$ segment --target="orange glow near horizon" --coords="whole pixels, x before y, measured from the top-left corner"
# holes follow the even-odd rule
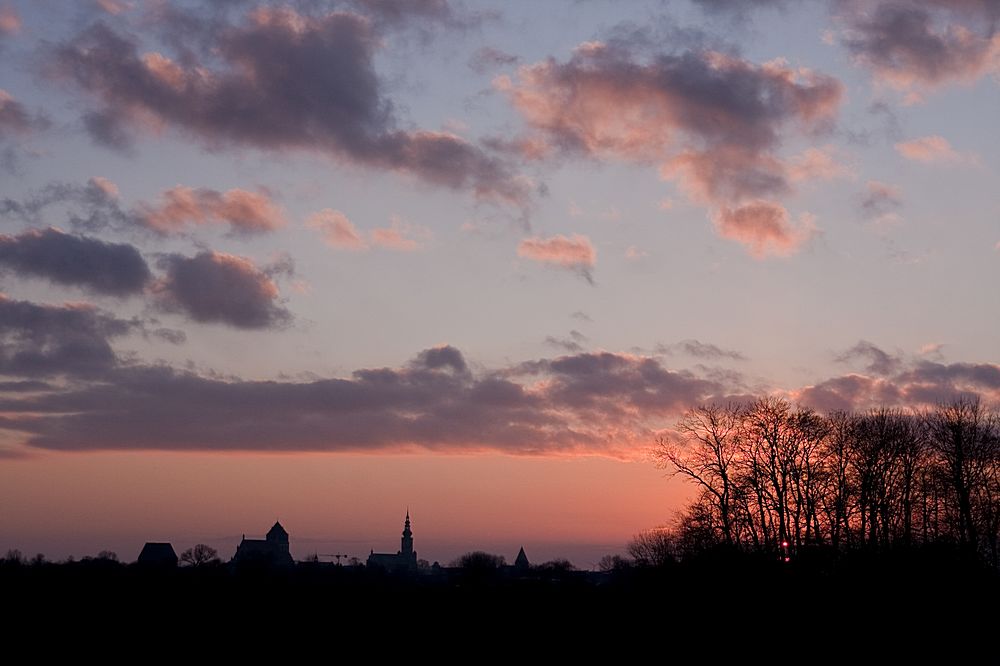
[[[403,512],[410,507],[419,557],[446,562],[471,549],[495,550],[511,558],[520,544],[531,545],[529,556],[545,559],[564,556],[580,566],[591,566],[601,554],[621,552],[634,533],[665,522],[686,497],[687,489],[649,464],[592,457],[564,458],[422,455],[376,456],[352,455],[241,455],[167,453],[89,453],[85,455],[48,454],[0,465],[0,547],[43,553],[51,559],[92,555],[105,548],[117,551],[124,562],[133,560],[144,541],[171,541],[179,551],[201,541],[211,544],[227,559],[242,534],[261,535],[279,518],[292,535],[292,553],[301,559],[314,552],[363,556],[370,550],[397,550]]]

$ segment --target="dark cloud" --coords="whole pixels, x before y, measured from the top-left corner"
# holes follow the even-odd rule
[[[49,127],[51,123],[44,114],[31,112],[4,89],[0,88],[0,170],[13,174],[19,174],[22,158],[31,154],[22,145],[26,138]],[[0,28],[0,52],[3,46],[3,32]],[[3,21],[3,7],[0,5],[0,27]]]
[[[1000,366],[986,363],[960,363],[946,364],[927,361],[919,361],[888,376],[871,376],[852,374],[828,379],[795,392],[798,402],[822,411],[841,410],[862,410],[884,406],[923,408],[945,403],[963,395],[978,395],[995,404],[1000,398]]]
[[[888,184],[873,180],[868,182],[861,199],[861,210],[868,217],[876,218],[890,213],[902,205],[898,189]]]
[[[713,14],[728,14],[736,18],[743,19],[747,18],[752,11],[763,8],[787,8],[794,0],[691,0],[698,6],[708,13]]]
[[[32,447],[66,450],[111,449],[153,449],[322,451],[429,450],[491,450],[512,453],[552,454],[578,452],[625,455],[649,443],[651,422],[671,418],[674,411],[723,391],[719,384],[665,369],[652,359],[604,353],[561,357],[524,364],[498,373],[472,374],[459,350],[446,346],[424,351],[405,367],[358,370],[349,378],[294,382],[222,380],[164,367],[119,367],[106,381],[38,395],[18,394],[0,399],[0,410],[11,415],[1,426],[20,433]]]
[[[24,135],[47,127],[50,123],[43,116],[31,113],[25,106],[0,87],[0,140],[16,135]]]
[[[914,91],[936,87],[954,81],[972,81],[996,68],[1000,47],[1000,39],[996,31],[1000,5],[992,0],[930,0],[926,1],[894,0],[873,3],[843,0],[839,4],[840,14],[848,28],[841,40],[858,63],[870,69],[878,79],[898,89]]]
[[[492,47],[482,47],[473,54],[467,65],[474,71],[480,74],[485,74],[492,70],[505,67],[510,67],[519,63],[521,59],[517,56]]]
[[[47,185],[24,200],[0,199],[0,216],[10,216],[29,224],[40,226],[44,221],[42,213],[52,206],[67,206],[67,223],[76,229],[84,231],[97,231],[109,228],[122,229],[133,227],[140,222],[133,213],[122,208],[118,199],[118,189],[113,183],[102,177],[93,177],[84,185],[56,182]]]
[[[588,340],[587,336],[575,330],[571,330],[567,338],[560,338],[553,336],[546,336],[545,341],[546,344],[573,353],[583,351],[584,345]]]
[[[129,156],[135,154],[132,135],[128,132],[126,124],[121,122],[119,115],[112,111],[91,111],[84,114],[81,119],[84,127],[93,142],[98,145]]]
[[[155,52],[143,52],[139,42],[99,21],[55,48],[46,71],[55,79],[71,82],[92,95],[100,104],[89,124],[96,127],[127,126],[138,132],[151,118],[173,127],[213,149],[234,145],[273,150],[298,150],[324,153],[345,162],[408,174],[430,184],[474,191],[478,197],[524,205],[530,190],[507,163],[462,138],[445,132],[399,130],[393,102],[385,96],[373,63],[381,41],[370,20],[358,14],[337,12],[319,16],[300,14],[291,9],[259,7],[234,23],[223,21],[212,30],[211,48],[191,42],[176,26],[170,36],[178,56],[176,60]],[[99,130],[91,135],[121,148],[122,138]],[[387,11],[394,3],[374,3]]]
[[[457,349],[449,345],[445,345],[422,351],[413,362],[412,366],[416,368],[423,368],[429,370],[440,370],[448,367],[457,373],[465,373],[468,369],[462,353]]]
[[[496,16],[491,12],[473,12],[446,0],[350,0],[350,4],[380,25],[395,28],[405,28],[424,25],[439,26],[455,29],[468,29],[479,25],[485,20]]]
[[[848,375],[828,379],[798,391],[796,396],[799,403],[823,412],[863,410],[871,407],[900,405],[902,395],[895,385],[882,379],[858,375]]]
[[[187,339],[185,332],[177,329],[163,328],[158,328],[149,331],[147,335],[154,337],[174,345],[180,345],[185,343]]]
[[[123,320],[109,313],[86,304],[67,304],[62,306],[42,305],[12,299],[0,294],[0,376],[37,378],[57,376],[99,378],[106,374],[118,364],[118,359],[109,341],[140,329],[141,323],[135,320]]]
[[[0,381],[0,394],[7,393],[35,392],[52,390],[54,386],[47,382],[36,380],[21,380],[19,381]]]
[[[868,106],[867,112],[873,116],[883,118],[883,132],[888,139],[894,142],[900,140],[903,134],[901,125],[896,113],[892,106],[883,101],[877,101]]]
[[[738,351],[721,348],[714,344],[702,342],[695,339],[689,339],[674,343],[657,345],[655,352],[668,355],[677,354],[685,354],[696,358],[712,360],[720,360],[725,359],[743,361],[747,360],[746,356]]]
[[[970,385],[990,391],[1000,391],[1000,367],[992,364],[955,363],[947,364],[930,361],[919,361],[913,367],[899,375],[898,380],[912,384],[926,384],[943,386]]]
[[[836,356],[835,361],[842,363],[848,363],[858,360],[868,361],[867,371],[882,376],[891,375],[895,373],[902,367],[903,360],[900,356],[889,354],[869,341],[861,340],[852,347]]]
[[[592,323],[593,319],[585,312],[581,311],[575,311],[569,316],[572,318],[583,322]]]
[[[100,294],[122,297],[141,293],[153,277],[148,266],[138,250],[130,244],[105,242],[97,239],[63,233],[53,227],[43,230],[31,230],[16,236],[0,235],[0,269],[17,275],[46,279],[56,284],[75,286]]]
[[[285,214],[270,192],[263,188],[252,191],[236,188],[224,191],[201,187],[177,186],[164,191],[155,201],[139,203],[131,208],[122,207],[117,186],[105,177],[93,177],[84,185],[59,182],[50,183],[23,200],[7,199],[0,200],[0,216],[10,216],[30,224],[39,224],[51,215],[42,215],[54,206],[66,207],[68,224],[79,230],[94,231],[109,229],[119,231],[143,228],[159,235],[181,234],[192,227],[226,226],[230,236],[246,236],[272,232],[286,224]]]
[[[639,414],[650,416],[677,413],[706,396],[723,394],[724,387],[685,371],[670,371],[653,358],[602,352],[577,354],[522,364],[514,372],[525,376],[542,375],[548,379],[546,390],[552,401],[567,408],[591,412],[593,418],[607,419],[609,423],[619,423]]]
[[[987,402],[1000,403],[1000,366],[990,363],[945,363],[900,354],[891,354],[871,343],[863,340],[836,358],[840,362],[865,361],[865,374],[854,373],[826,379],[792,393],[801,403],[822,410],[862,410],[883,406],[925,408],[950,401],[958,396],[973,394],[983,397]]]
[[[106,346],[87,382],[79,371],[69,385],[12,382],[0,397],[1,426],[32,447],[60,450],[111,449],[305,451],[496,451],[519,454],[583,453],[628,456],[647,447],[652,438],[687,408],[705,402],[752,399],[740,374],[715,367],[702,374],[670,370],[652,357],[605,352],[579,353],[532,361],[492,371],[473,371],[459,350],[448,345],[425,350],[404,366],[361,369],[344,378],[297,381],[256,381],[208,376],[167,367],[122,364]],[[971,389],[1000,396],[1000,367],[988,364],[946,364],[918,361],[882,378],[854,374],[831,378],[791,393],[800,403],[823,409],[866,409],[872,406],[922,406]],[[103,342],[134,327],[90,309],[92,337]],[[32,322],[0,312],[0,322],[18,321],[19,331],[60,331],[66,335],[82,330],[78,322]],[[70,373],[51,367],[79,355],[52,355],[46,363],[28,365],[10,373],[37,383],[37,377]],[[46,311],[71,312],[71,308],[19,305]],[[11,355],[4,344],[3,364],[9,370]],[[33,339],[25,332],[23,345]]]
[[[153,285],[157,306],[164,311],[181,313],[195,321],[209,323],[221,323],[244,329],[282,328],[291,322],[292,315],[280,302],[278,288],[269,274],[246,258],[223,253],[206,251],[191,257],[168,255],[160,259],[158,266],[167,273]]]

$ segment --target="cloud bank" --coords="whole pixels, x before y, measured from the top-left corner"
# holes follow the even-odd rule
[[[840,173],[827,154],[812,154],[788,164],[776,153],[785,135],[792,131],[813,135],[831,127],[843,96],[843,85],[833,77],[776,60],[760,65],[729,55],[707,49],[649,55],[634,52],[619,39],[611,43],[591,42],[581,44],[566,63],[551,59],[520,67],[516,80],[503,75],[495,80],[495,87],[506,94],[534,134],[519,145],[530,145],[535,154],[541,141],[547,153],[621,160],[638,164],[658,165],[664,178],[676,180],[691,198],[714,207],[735,207],[749,201],[765,200],[771,208],[781,205],[770,199],[792,192],[792,182]],[[728,237],[747,244],[753,254],[763,257],[758,235],[732,233]],[[781,247],[789,250],[793,244],[783,239]]]
[[[189,29],[193,18],[174,8],[162,22],[166,43],[177,45],[178,58],[145,49],[135,38],[98,21],[55,47],[45,69],[49,76],[88,93],[98,104],[84,119],[94,141],[118,148],[128,145],[130,133],[155,131],[168,126],[212,149],[243,145],[264,150],[320,153],[349,164],[404,173],[428,184],[471,191],[479,198],[524,206],[530,190],[502,159],[456,135],[440,131],[399,129],[394,104],[385,94],[373,63],[382,38],[370,17],[341,10],[322,15],[301,14],[290,8],[258,7],[237,21],[213,23],[211,46],[197,42],[198,30]],[[391,3],[368,3],[387,12]]]

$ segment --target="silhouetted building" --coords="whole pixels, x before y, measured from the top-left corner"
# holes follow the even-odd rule
[[[417,555],[413,548],[413,539],[409,514],[407,509],[401,540],[401,549],[396,554],[382,553],[376,553],[372,550],[367,561],[367,566],[395,572],[417,572]]]
[[[247,539],[244,535],[232,560],[235,564],[261,564],[273,566],[289,566],[295,564],[289,552],[289,535],[279,522],[276,522],[266,535],[265,539]]]
[[[526,571],[530,569],[530,563],[522,546],[519,551],[513,564],[513,568],[518,571]]]
[[[178,558],[170,543],[160,542],[147,542],[143,547],[137,559],[137,563],[144,566],[169,567],[176,567],[178,563]]]

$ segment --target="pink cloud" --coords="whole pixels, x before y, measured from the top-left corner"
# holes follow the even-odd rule
[[[788,169],[789,178],[795,182],[822,180],[831,180],[839,178],[849,178],[852,174],[851,168],[835,159],[834,155],[835,149],[829,145],[821,148],[808,148],[802,154],[792,158],[789,162]]]
[[[932,135],[894,144],[897,151],[907,159],[924,163],[955,163],[963,161],[965,158],[953,149],[949,142],[944,138],[938,135]]]
[[[307,226],[318,231],[328,245],[335,248],[357,251],[367,249],[368,245],[361,236],[352,222],[342,212],[326,208],[308,217],[306,222]]]
[[[133,3],[129,2],[124,2],[120,0],[95,0],[98,7],[109,14],[113,15],[117,15],[131,8]]]
[[[6,5],[0,6],[0,35],[13,35],[19,32],[22,26],[22,22],[19,15],[13,7]]]
[[[779,204],[769,201],[757,200],[736,208],[723,207],[712,218],[719,236],[744,244],[753,257],[760,259],[770,256],[786,256],[794,253],[815,234],[815,228],[810,218],[806,217],[799,225],[794,225],[790,222],[787,210]]]
[[[548,237],[531,237],[523,239],[519,244],[517,251],[518,256],[532,260],[576,271],[592,282],[591,272],[596,262],[596,252],[589,238],[583,235],[574,234],[570,237],[559,235]]]
[[[843,87],[836,79],[802,68],[793,68],[779,60],[759,65],[714,51],[691,51],[677,55],[661,55],[649,61],[619,46],[590,42],[580,46],[566,64],[552,59],[520,68],[517,80],[504,76],[496,78],[493,86],[505,93],[533,130],[546,139],[552,150],[661,166],[661,173],[668,178],[680,178],[686,191],[695,198],[715,204],[788,191],[789,169],[773,154],[788,126],[811,132],[829,126],[839,108]]]
[[[408,223],[396,214],[390,217],[389,227],[376,228],[365,234],[357,229],[353,223],[341,212],[327,208],[309,217],[305,224],[320,233],[328,245],[335,248],[356,251],[365,251],[373,247],[402,252],[411,252],[419,250],[432,236],[431,231],[425,227]]]
[[[112,181],[104,177],[96,176],[89,179],[89,183],[94,187],[98,189],[109,199],[117,199],[120,195],[120,191],[117,185]]]
[[[637,261],[648,256],[648,253],[644,250],[639,249],[637,246],[632,245],[627,248],[625,252],[625,258],[631,261]]]
[[[879,1],[873,2],[841,1],[841,16],[848,26],[842,40],[858,64],[871,70],[876,80],[893,88],[910,93],[908,101],[919,100],[921,91],[937,88],[951,82],[973,82],[988,73],[1000,73],[1000,34],[994,31],[1000,12],[994,2],[935,0],[920,2]]]
[[[425,241],[429,239],[431,234],[428,229],[407,223],[397,216],[393,216],[390,221],[390,226],[385,228],[376,228],[371,231],[371,243],[376,246],[396,251],[409,252],[419,250]]]
[[[264,191],[252,192],[240,189],[234,189],[222,192],[207,188],[194,188],[178,186],[164,192],[158,205],[144,204],[140,206],[140,218],[145,225],[161,233],[175,233],[190,225],[227,224],[233,232],[249,234],[273,231],[285,224],[285,219],[282,211]]]

